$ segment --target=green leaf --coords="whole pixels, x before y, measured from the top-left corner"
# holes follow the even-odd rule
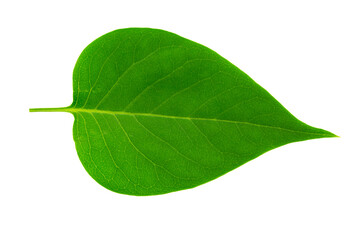
[[[73,133],[77,152],[84,167],[91,177],[104,187],[115,192],[132,195],[157,195],[195,187],[212,180],[230,171],[270,150],[292,142],[336,136],[330,132],[309,126],[295,118],[265,90],[235,66],[213,51],[197,43],[163,30],[140,28],[130,28],[117,30],[104,35],[92,42],[81,54],[76,64],[73,75],[73,103],[69,107],[61,108],[29,109],[33,112],[47,111],[71,112],[75,118]]]

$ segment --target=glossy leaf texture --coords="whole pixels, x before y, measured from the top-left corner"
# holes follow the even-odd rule
[[[212,180],[234,169],[268,151],[288,143],[318,138],[331,137],[336,136],[327,131],[309,126],[297,119],[267,92],[242,71],[215,52],[206,47],[172,33],[163,30],[142,28],[129,28],[114,31],[104,35],[92,42],[81,54],[76,64],[73,75],[73,104],[67,108],[49,109],[34,109],[30,111],[62,111],[72,113],[75,118],[73,133],[77,152],[84,167],[93,179],[106,188],[115,192],[132,195],[157,195],[195,187]]]

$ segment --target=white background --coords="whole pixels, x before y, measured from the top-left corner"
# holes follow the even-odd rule
[[[359,129],[360,31],[360,1],[255,1],[133,1],[33,1],[0,1],[0,37],[0,102],[1,106],[0,131],[0,239],[242,239],[246,240],[261,239],[287,240],[292,239],[337,239],[360,240],[360,133]],[[165,29],[210,47],[244,71],[282,103],[287,109],[304,122],[333,132],[342,138],[322,139],[290,144],[267,153],[218,179],[194,189],[153,197],[136,197],[117,194],[106,190],[90,178],[79,161],[72,137],[73,116],[66,113],[28,113],[29,107],[62,107],[70,105],[72,98],[72,70],[79,54],[91,41],[110,31],[128,27],[148,27]]]

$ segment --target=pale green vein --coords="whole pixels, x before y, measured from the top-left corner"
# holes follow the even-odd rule
[[[190,120],[190,121],[195,127],[198,131],[207,141],[213,148],[218,150],[218,151],[222,153],[222,151],[212,143],[209,139],[207,135],[205,135],[203,131],[195,124],[193,120]]]
[[[122,172],[125,176],[125,177],[129,178],[131,183],[135,186],[135,190],[138,186],[143,188],[145,189],[149,189],[154,187],[154,185],[148,186],[144,186],[139,183],[139,180],[138,178],[136,184],[132,179],[131,181],[130,177],[126,176],[126,175],[122,170]],[[112,127],[111,128],[111,124],[109,124],[108,120],[104,115],[103,117],[104,119],[107,124],[107,125],[111,131],[114,131]],[[126,162],[130,165],[132,164],[125,158],[123,160]],[[136,163],[137,172],[138,170],[137,164]],[[137,161],[137,157],[136,156],[136,161]],[[135,155],[137,156],[139,155]],[[139,176],[137,177],[139,178]],[[125,147],[126,149],[126,146]],[[125,151],[124,152],[125,154]]]
[[[166,79],[173,74],[183,68],[188,64],[197,61],[206,60],[211,61],[211,59],[193,59],[185,61],[182,65],[181,65],[172,70],[172,71],[163,77],[160,78],[153,82],[145,88],[127,104],[128,105],[124,107],[123,111],[125,111],[137,101],[146,91],[158,83]]]
[[[147,127],[138,120],[136,116],[134,116],[135,121],[140,125],[149,133],[154,137],[164,143],[172,149],[179,155],[184,158],[193,163],[199,165],[204,168],[209,168],[198,162],[193,159],[192,159],[180,152],[177,148],[173,146],[169,143],[160,137],[155,134]]]
[[[166,48],[172,47],[173,46],[169,46],[165,47],[162,47],[155,50],[149,54],[147,55],[143,58],[132,64],[118,77],[116,81],[108,91],[100,100],[96,106],[95,109],[97,109],[101,104],[110,94],[114,88],[122,78],[128,72],[135,66],[146,60],[155,54],[159,51]]]
[[[193,180],[193,178],[186,178],[180,177],[172,173],[168,170],[162,166],[158,164],[153,161],[138,148],[133,142],[129,136],[127,132],[122,125],[120,121],[116,116],[117,115],[113,115],[116,119],[119,125],[123,131],[127,138],[129,142],[134,148],[137,151],[146,159],[151,163],[153,164],[155,171],[157,175],[158,180],[160,181],[159,177],[158,176],[158,172],[157,174],[156,167],[157,167],[162,169],[170,175],[176,178],[180,179],[184,179]]]
[[[85,148],[83,146],[82,142],[80,138],[79,131],[79,121],[81,120],[77,119],[76,122],[76,136],[78,140],[80,147],[83,153],[86,154]],[[80,114],[81,113],[76,113],[76,116],[79,116]]]
[[[81,63],[78,68],[78,77],[76,81],[76,78],[74,78],[74,82],[77,81],[77,92],[76,100],[74,104],[71,104],[75,107],[76,107],[79,100],[80,86],[81,73],[81,69],[84,63],[88,59],[89,55],[87,55],[85,59]],[[74,86],[74,91],[76,91],[75,84]]]
[[[209,79],[210,79],[217,74],[221,73],[222,72],[218,72],[216,73],[215,73],[209,77],[204,78],[195,82],[189,86],[181,90],[176,92],[167,98],[156,107],[152,110],[151,109],[150,113],[156,112],[159,108],[163,106],[172,99],[182,93],[189,90],[199,84]]]
[[[89,114],[92,116],[96,123],[98,127],[102,137],[104,143],[106,148],[107,148],[108,151],[113,163],[114,163],[114,164],[116,168],[117,169],[126,177],[128,181],[132,181],[129,178],[124,172],[117,164],[113,156],[111,151],[110,150],[104,135],[103,130],[102,130],[100,125],[96,118],[95,117],[92,113]]]
[[[93,60],[97,54],[97,52],[101,50],[103,48],[104,44],[102,44],[101,47],[98,48],[94,53],[89,62],[91,63],[89,63],[88,74],[88,78],[89,88],[89,92],[91,91],[92,85],[90,80],[91,74],[91,65]],[[84,104],[82,107],[83,107],[86,105]],[[80,79],[79,80],[80,82]]]
[[[105,179],[105,180],[109,181],[109,180],[104,174],[98,167],[95,163],[92,157],[91,150],[91,143],[87,128],[86,121],[84,117],[83,117],[81,113],[78,114],[82,117],[82,118],[84,122],[84,126],[85,130],[89,145],[89,153],[90,159],[93,164],[95,167]]]
[[[250,101],[252,101],[259,98],[260,97],[252,97],[252,98],[244,100],[243,100],[224,110],[216,115],[215,118],[217,118],[221,116],[230,110],[231,110],[239,106],[240,105],[242,105]]]
[[[156,117],[160,118],[179,119],[187,120],[194,121],[192,120],[205,121],[223,122],[225,123],[240,124],[253,126],[258,127],[274,129],[296,133],[308,134],[312,135],[316,135],[324,137],[338,137],[331,133],[319,133],[299,131],[280,127],[266,125],[248,122],[242,121],[230,120],[211,118],[186,117],[180,116],[163,115],[159,114],[149,113],[138,113],[119,111],[104,110],[96,109],[90,109],[78,108],[66,107],[64,108],[36,108],[30,109],[30,112],[63,112],[76,113],[78,112],[93,113],[119,115],[135,116]]]
[[[98,74],[97,73],[97,77],[94,83],[91,87],[86,100],[85,101],[84,105],[85,107],[91,95],[92,91],[95,87],[98,82],[99,79],[101,74],[102,73],[104,68],[109,60],[118,49],[119,49],[123,42],[119,42],[119,43],[115,49],[111,52],[112,53],[108,55],[102,65]]]
[[[220,92],[217,94],[206,100],[206,101],[199,105],[199,107],[192,111],[189,115],[190,116],[199,111],[200,111],[201,108],[214,99],[228,92],[229,92],[234,89],[240,87],[244,87],[241,85],[236,85],[232,87]]]

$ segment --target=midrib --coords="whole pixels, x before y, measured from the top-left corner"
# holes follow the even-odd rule
[[[95,109],[75,108],[66,107],[64,108],[38,108],[30,109],[30,112],[58,112],[81,113],[88,113],[92,114],[95,113],[100,114],[123,115],[132,116],[137,117],[135,116],[156,117],[160,118],[179,119],[193,121],[206,121],[223,122],[235,124],[241,124],[254,126],[281,130],[291,132],[307,134],[322,136],[329,137],[333,137],[337,135],[335,135],[320,133],[308,132],[300,131],[284,128],[273,126],[259,124],[248,122],[243,121],[225,120],[225,119],[207,118],[187,117],[177,116],[165,115],[149,113],[138,113],[119,111],[115,111]]]

